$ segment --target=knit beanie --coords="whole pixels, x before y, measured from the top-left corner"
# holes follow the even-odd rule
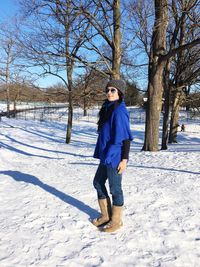
[[[123,95],[125,94],[126,84],[124,80],[111,80],[107,83],[106,88],[111,87],[113,87],[119,90],[122,94]]]

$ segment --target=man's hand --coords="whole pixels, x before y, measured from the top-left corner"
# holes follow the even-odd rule
[[[123,159],[119,164],[118,168],[117,169],[119,174],[123,174],[122,173],[126,168],[127,163],[127,159]]]

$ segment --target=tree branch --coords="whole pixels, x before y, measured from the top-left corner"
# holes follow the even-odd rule
[[[184,45],[178,46],[180,47],[175,48],[172,50],[168,52],[168,54],[161,56],[160,57],[160,62],[166,61],[167,60],[175,55],[180,52],[187,49],[194,47],[196,45],[200,44],[200,38],[196,39],[191,42]]]

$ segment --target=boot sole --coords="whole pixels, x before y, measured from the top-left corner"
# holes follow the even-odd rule
[[[112,228],[112,226],[108,228],[102,228],[102,232],[104,232],[111,233],[116,231],[120,229],[123,225],[123,223],[121,223],[121,224],[117,226],[113,226]]]
[[[97,227],[102,227],[106,225],[110,220],[109,220],[107,221],[106,221],[102,223],[98,224],[98,220],[97,222],[93,222],[92,220],[92,224]],[[97,223],[97,224],[96,225],[96,223]]]

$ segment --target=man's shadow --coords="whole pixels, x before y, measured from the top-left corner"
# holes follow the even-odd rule
[[[55,196],[61,200],[71,205],[90,216],[90,220],[96,216],[98,212],[94,209],[87,205],[81,201],[71,196],[64,193],[49,185],[44,183],[41,181],[36,177],[35,176],[24,173],[17,171],[13,171],[10,170],[6,171],[0,171],[0,176],[1,174],[6,175],[12,177],[15,181],[29,183],[40,187],[44,190]]]

